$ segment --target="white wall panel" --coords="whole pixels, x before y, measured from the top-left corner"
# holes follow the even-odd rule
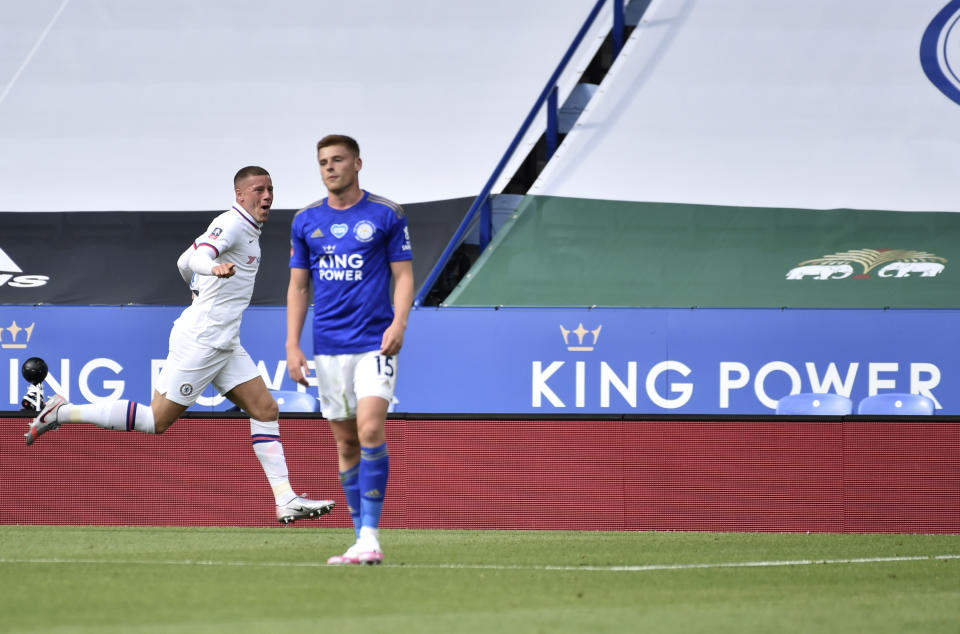
[[[358,138],[365,161],[361,185],[403,203],[477,195],[595,0],[486,0],[482,2],[350,0],[287,0],[270,4],[245,0],[164,1],[96,0],[0,1],[0,211],[221,209],[232,199],[232,173],[246,164],[261,164],[274,174],[277,208],[299,208],[323,195],[313,149],[317,138],[335,131]]]
[[[800,3],[783,0],[654,0],[599,92],[530,193],[573,197],[751,206],[947,211],[960,210],[960,105],[952,101],[926,77],[920,63],[920,40],[931,21],[948,3],[944,0],[810,0]],[[958,62],[960,46],[948,43],[946,61]]]

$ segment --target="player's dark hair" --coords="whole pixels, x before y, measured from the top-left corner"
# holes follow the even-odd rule
[[[336,134],[332,134],[324,137],[317,142],[316,149],[318,153],[323,148],[336,145],[343,145],[358,158],[360,154],[360,149],[357,141],[349,136]]]
[[[236,174],[234,178],[234,187],[236,190],[239,186],[240,182],[250,176],[270,176],[269,172],[263,168],[258,166],[247,166],[240,169]]]

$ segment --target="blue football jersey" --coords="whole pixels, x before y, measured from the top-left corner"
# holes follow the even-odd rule
[[[393,320],[390,262],[413,259],[407,220],[403,209],[397,204],[365,191],[361,201],[349,209],[339,210],[331,208],[324,199],[301,210],[294,216],[291,229],[291,251],[290,268],[310,269],[314,291],[314,313],[313,330],[314,354],[351,354],[380,349],[383,334]]]

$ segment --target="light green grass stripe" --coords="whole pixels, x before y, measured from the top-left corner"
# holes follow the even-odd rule
[[[452,569],[475,570],[562,571],[639,572],[677,570],[825,565],[843,565],[940,560],[960,560],[960,554],[836,559],[815,559],[704,563],[609,566],[510,565],[490,564],[381,564],[386,568],[419,569]],[[325,562],[271,562],[192,560],[125,560],[58,558],[0,558],[0,564],[84,564],[139,565],[200,566],[275,567],[329,567]]]

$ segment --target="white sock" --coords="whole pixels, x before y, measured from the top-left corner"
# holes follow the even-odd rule
[[[280,441],[278,421],[259,421],[251,418],[251,435],[253,448],[264,470],[273,492],[278,506],[285,505],[297,497],[289,482],[288,470],[282,445]]]
[[[362,526],[358,538],[357,543],[363,545],[365,550],[380,550],[379,537],[379,529],[368,526]]]
[[[155,433],[155,423],[152,408],[148,405],[141,404],[128,399],[101,401],[97,403],[78,405],[68,403],[61,406],[57,412],[57,423],[86,423],[93,424],[101,428],[124,431],[134,430],[151,434]]]

